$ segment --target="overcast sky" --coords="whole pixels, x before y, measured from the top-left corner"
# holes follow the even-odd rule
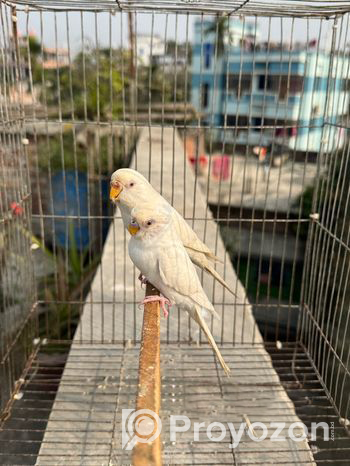
[[[137,34],[151,34],[153,26],[153,33],[165,37],[183,42],[187,33],[190,42],[192,38],[194,15],[178,15],[177,20],[175,14],[156,14],[152,17],[151,13],[138,13],[136,17],[137,27]],[[294,20],[293,35],[291,34],[293,21],[290,17],[282,20],[274,17],[269,24],[269,19],[261,17],[258,21],[260,33],[260,40],[267,40],[270,28],[270,40],[275,41],[281,41],[281,23],[283,42],[312,40],[318,38],[320,29],[320,20],[314,20],[298,19]],[[123,29],[121,33],[121,16],[120,12],[111,17],[108,13],[97,13],[97,34],[99,46],[109,46],[110,29],[112,37],[112,47],[118,47],[123,40],[123,45],[127,46],[127,15],[123,13]],[[68,17],[70,46],[73,53],[81,48],[81,13],[69,12]],[[55,46],[55,15],[51,11],[42,15],[43,34],[45,46]],[[87,43],[96,44],[95,13],[83,13],[84,36]],[[56,17],[57,23],[57,34],[58,46],[67,48],[67,24],[66,13],[57,13]],[[40,14],[35,12],[29,13],[28,30],[40,36],[41,31]],[[324,20],[321,29],[322,43],[330,43],[333,21]],[[19,29],[22,34],[26,34],[27,24],[27,14],[19,12]],[[345,38],[346,26],[345,21],[342,28],[337,28],[343,30],[342,34]],[[254,18],[249,18],[245,21],[253,22]],[[167,33],[165,31],[167,24]]]

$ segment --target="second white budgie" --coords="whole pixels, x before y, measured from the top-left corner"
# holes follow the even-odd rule
[[[207,297],[202,287],[194,266],[191,261],[187,252],[177,234],[171,212],[168,208],[161,208],[156,210],[141,206],[132,210],[132,218],[127,228],[132,236],[129,242],[129,255],[135,265],[152,285],[158,289],[163,296],[146,297],[144,303],[159,300],[163,309],[166,314],[165,303],[169,305],[175,304],[180,308],[186,310],[189,314],[199,325],[205,334],[226,374],[230,372],[217,346],[208,326],[203,317],[207,312],[219,318],[212,304]]]
[[[235,294],[224,280],[215,269],[211,262],[217,260],[216,256],[209,249],[198,237],[182,216],[163,198],[139,172],[131,169],[123,168],[114,172],[111,177],[111,182],[110,199],[119,205],[125,228],[129,225],[130,219],[132,209],[141,205],[147,205],[155,209],[163,207],[168,208],[171,213],[174,227],[192,262],[210,274],[235,296]]]

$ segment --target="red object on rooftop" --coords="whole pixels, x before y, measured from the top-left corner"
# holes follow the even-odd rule
[[[203,154],[198,157],[198,161],[199,165],[204,167],[205,166],[208,164],[208,159],[206,155]],[[193,166],[194,165],[196,164],[196,158],[195,156],[191,156],[190,158],[189,156],[189,160]]]

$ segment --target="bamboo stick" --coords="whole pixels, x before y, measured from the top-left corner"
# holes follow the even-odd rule
[[[139,362],[139,371],[138,392],[136,406],[136,410],[147,409],[152,410],[158,417],[160,408],[161,392],[160,383],[160,306],[158,302],[151,302],[144,305],[144,314],[142,335]],[[161,440],[160,435],[154,441],[146,443],[137,442],[133,450],[132,461],[134,466],[162,466],[161,451]],[[146,296],[153,295],[159,295],[159,291],[150,284],[147,284],[146,291]]]

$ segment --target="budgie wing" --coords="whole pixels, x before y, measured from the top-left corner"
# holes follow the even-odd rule
[[[176,227],[177,232],[184,246],[189,249],[200,253],[204,254],[207,259],[214,261],[220,261],[210,249],[199,239],[197,235],[180,214],[174,209],[174,215],[173,219]]]
[[[198,305],[208,310],[217,316],[217,315],[211,303],[207,297],[200,283],[196,270],[189,257],[186,251],[182,245],[173,246],[165,251],[158,260],[159,271],[161,279],[166,285],[174,290],[178,293],[190,298]]]

